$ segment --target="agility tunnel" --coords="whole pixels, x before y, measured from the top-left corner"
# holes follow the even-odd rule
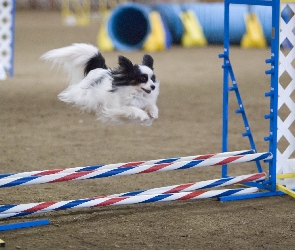
[[[144,5],[138,4],[124,4],[114,9],[109,18],[107,25],[107,30],[110,37],[116,49],[123,50],[140,49],[144,43],[151,31],[151,27],[149,19],[149,12],[148,8]]]
[[[204,3],[170,4],[162,3],[160,4],[146,5],[135,3],[126,3],[118,6],[111,11],[108,17],[108,21],[104,24],[107,31],[105,35],[116,50],[129,51],[141,49],[151,50],[161,50],[170,48],[172,44],[184,44],[185,38],[189,44],[202,46],[208,44],[222,44],[224,37],[224,3]],[[247,32],[252,30],[257,39],[265,39],[270,45],[271,35],[271,25],[268,20],[271,20],[271,8],[263,6],[252,6],[250,10],[249,5],[232,5],[230,8],[231,13],[230,22],[230,42],[233,44],[240,44],[243,37]],[[256,19],[248,19],[251,14]],[[186,13],[190,14],[184,18]],[[198,41],[188,41],[189,39]]]

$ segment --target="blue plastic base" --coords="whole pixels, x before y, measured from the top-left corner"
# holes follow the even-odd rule
[[[11,224],[0,225],[0,231],[14,230],[16,229],[27,228],[31,227],[42,226],[50,224],[50,221],[47,219],[43,219],[45,220],[39,220],[24,222],[15,223]]]
[[[257,198],[267,197],[276,196],[286,195],[285,193],[280,191],[271,192],[265,191],[267,192],[262,192],[258,193],[250,194],[241,195],[233,196],[220,197],[219,200],[221,202],[233,201],[238,200],[250,199]]]

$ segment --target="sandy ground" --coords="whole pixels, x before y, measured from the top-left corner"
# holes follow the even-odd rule
[[[221,152],[221,130],[222,60],[217,57],[223,51],[222,46],[186,49],[174,46],[171,50],[152,54],[155,60],[155,72],[161,83],[159,101],[160,117],[150,128],[133,125],[119,126],[106,126],[96,121],[93,115],[85,114],[60,102],[55,96],[66,87],[61,74],[50,70],[51,66],[39,60],[40,56],[48,50],[68,45],[75,42],[84,42],[96,44],[96,36],[99,26],[95,20],[89,27],[63,27],[58,13],[18,12],[16,21],[15,77],[0,83],[1,136],[0,153],[0,172],[5,173],[90,165],[155,159],[217,152]],[[1,232],[0,236],[6,243],[6,249],[202,249],[295,249],[294,200],[287,196],[265,198],[222,203],[214,199],[121,206],[63,211],[1,221],[2,224],[46,218],[50,218],[50,225],[43,227]],[[130,176],[0,189],[0,199],[2,204],[68,200],[169,185],[220,178],[220,166],[195,169]],[[234,46],[231,51],[232,62],[259,152],[268,151],[268,146],[263,139],[268,133],[268,123],[263,117],[269,110],[268,100],[263,93],[269,90],[269,79],[263,72],[270,67],[263,62],[271,55],[268,49],[243,50]],[[240,135],[245,131],[240,116],[233,113],[236,108],[235,97],[231,95],[229,150],[249,149],[248,141]],[[109,66],[116,66],[118,54],[124,54],[134,62],[140,62],[144,51],[130,53],[110,52],[104,54]],[[240,164],[229,167],[229,174],[236,175],[254,173],[257,168],[252,164]]]

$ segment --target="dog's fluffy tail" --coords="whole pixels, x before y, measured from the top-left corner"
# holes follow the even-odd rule
[[[63,66],[69,75],[70,80],[70,84],[74,84],[79,83],[83,79],[84,75],[88,74],[92,70],[96,68],[107,68],[105,64],[105,60],[101,55],[97,47],[89,44],[79,43],[75,43],[70,46],[65,47],[51,50],[41,56],[41,59],[52,62],[55,65]]]

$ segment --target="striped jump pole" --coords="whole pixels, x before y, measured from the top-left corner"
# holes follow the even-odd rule
[[[104,196],[106,195],[102,195],[95,197],[91,198],[103,198],[108,197],[108,198],[128,196],[144,195],[173,193],[184,192],[194,191],[202,189],[206,189],[216,187],[222,187],[237,184],[249,182],[257,182],[265,180],[267,174],[263,173],[254,173],[256,174],[251,174],[232,177],[229,177],[204,181],[189,183],[174,185],[164,187],[148,189],[144,190],[139,190],[110,195]]]
[[[216,187],[222,187],[237,184],[249,182],[256,182],[265,180],[267,174],[263,173],[255,173],[257,174],[252,174],[233,177],[229,177],[218,179],[189,183],[175,185],[163,187],[144,190],[139,190],[105,196],[111,198],[115,197],[134,196],[139,195],[162,194],[173,193],[194,191],[202,189],[206,189]],[[106,197],[104,196],[98,196],[101,197]]]
[[[248,194],[257,192],[258,188],[254,187],[252,188],[228,189],[217,190],[203,191],[183,192],[164,194],[159,194],[141,195],[133,196],[115,197],[111,198],[107,197],[99,198],[88,198],[84,199],[74,200],[55,202],[44,202],[36,203],[20,204],[16,204],[6,205],[0,206],[0,219],[12,217],[16,217],[34,214],[38,214],[60,210],[73,209],[89,208],[94,207],[106,206],[138,204],[145,203],[171,201],[179,201],[200,199],[207,198],[218,198],[224,196],[231,196]]]
[[[70,168],[66,168],[47,170],[29,171],[31,172],[14,173],[0,174],[0,179],[10,177],[26,177],[31,176],[48,175],[60,173],[60,174],[65,173],[72,173],[76,172],[89,171],[106,169],[119,168],[123,168],[133,166],[151,165],[167,163],[187,161],[216,158],[234,156],[248,154],[252,154],[255,152],[252,150],[242,150],[240,151],[236,151],[220,153],[207,154],[191,156],[171,158],[153,160],[122,163],[110,164],[90,166]]]
[[[270,159],[272,158],[272,154],[268,152],[263,153],[249,154],[244,155],[224,157],[213,158],[198,160],[177,162],[157,164],[152,165],[132,166],[121,168],[104,169],[102,170],[86,171],[71,173],[60,173],[42,176],[38,176],[18,177],[20,178],[13,177],[9,177],[0,179],[0,188],[16,186],[32,185],[37,184],[51,183],[67,181],[81,180],[101,178],[114,176],[118,176],[138,174],[157,172],[186,169],[210,166],[214,166],[226,164],[230,164],[247,162]]]

